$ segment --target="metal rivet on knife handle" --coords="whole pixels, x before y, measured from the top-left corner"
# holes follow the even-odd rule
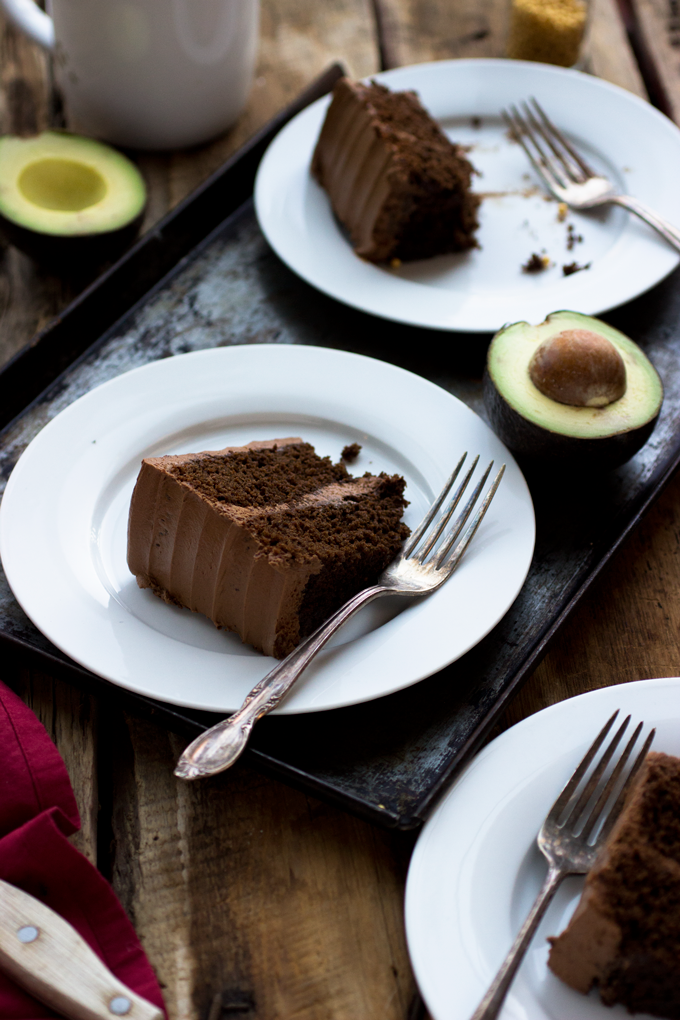
[[[129,999],[123,996],[118,996],[111,999],[109,1003],[109,1010],[114,1014],[118,1016],[122,1016],[126,1014],[130,1011],[132,1003]]]
[[[35,941],[38,937],[40,933],[37,927],[31,925],[27,925],[20,928],[17,933],[19,941],[23,943],[30,943]]]

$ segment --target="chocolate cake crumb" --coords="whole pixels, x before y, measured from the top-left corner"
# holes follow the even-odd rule
[[[577,272],[589,269],[593,263],[588,263],[584,265],[580,265],[575,261],[568,264],[564,264],[562,267],[563,276],[570,276]]]
[[[583,243],[583,236],[579,234],[576,234],[572,223],[570,223],[567,228],[567,239],[566,244],[567,250],[571,251],[577,243]]]
[[[341,456],[343,461],[352,462],[357,458],[361,450],[361,445],[355,442],[347,445],[343,448]]]
[[[536,274],[545,271],[550,266],[550,261],[547,255],[541,255],[537,253],[533,253],[526,262],[521,266],[522,272],[529,274]]]

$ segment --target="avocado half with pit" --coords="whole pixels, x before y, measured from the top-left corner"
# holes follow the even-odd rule
[[[66,269],[71,265],[98,263],[117,256],[135,238],[141,224],[146,200],[146,190],[143,178],[134,164],[121,153],[95,140],[63,132],[48,131],[28,138],[7,135],[0,138],[0,229],[8,241],[42,263]]]
[[[603,321],[571,311],[558,311],[536,327],[524,321],[503,327],[494,337],[489,348],[484,381],[484,402],[492,428],[511,450],[529,462],[564,464],[570,462],[588,467],[613,468],[633,456],[649,438],[659,414],[664,395],[660,377],[640,348],[629,338]]]

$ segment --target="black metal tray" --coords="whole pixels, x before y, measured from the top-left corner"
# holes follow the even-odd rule
[[[650,442],[636,458],[619,470],[572,484],[564,480],[528,477],[539,523],[536,553],[526,584],[509,613],[476,648],[448,668],[406,690],[363,705],[309,715],[264,719],[257,727],[247,755],[252,765],[383,825],[410,829],[420,824],[444,787],[484,738],[512,695],[540,661],[547,645],[584,591],[668,481],[680,460],[679,270],[647,295],[605,317],[641,344],[661,372],[666,391],[662,416]],[[458,396],[482,416],[481,374],[489,337],[454,335],[396,325],[352,310],[313,290],[289,271],[269,249],[257,227],[250,198],[256,167],[269,140],[294,112],[329,89],[341,70],[337,66],[143,239],[0,372],[0,488],[4,486],[17,457],[43,425],[68,404],[97,384],[148,361],[202,348],[235,343],[291,343],[325,345],[388,361],[424,376]],[[124,691],[73,664],[31,625],[0,574],[0,636],[5,654],[35,665],[191,736],[215,721],[211,715],[167,706]],[[227,312],[215,318],[208,295],[217,284],[230,287]]]

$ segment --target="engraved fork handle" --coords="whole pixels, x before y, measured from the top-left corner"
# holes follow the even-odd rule
[[[680,231],[656,214],[640,201],[628,195],[617,195],[607,199],[612,203],[619,205],[636,215],[663,236],[676,250],[680,252]]]
[[[474,1014],[470,1020],[495,1020],[502,1006],[513,979],[540,922],[559,885],[569,872],[551,864],[547,875],[534,904],[495,978]]]
[[[247,695],[242,705],[234,714],[210,728],[194,740],[181,755],[174,773],[178,778],[195,779],[216,774],[230,767],[244,750],[255,722],[275,708],[285,696],[306,668],[338,629],[363,606],[386,594],[413,594],[390,587],[375,585],[358,593],[273,668]]]

